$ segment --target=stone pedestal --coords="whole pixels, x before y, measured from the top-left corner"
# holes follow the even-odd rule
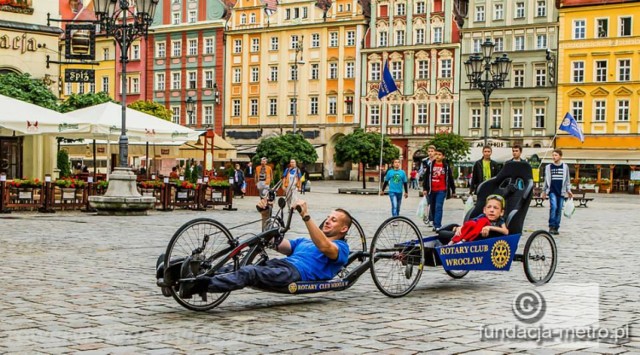
[[[98,215],[146,215],[148,210],[154,208],[155,197],[149,196],[141,196],[138,192],[136,185],[136,177],[130,168],[122,168],[118,167],[109,177],[109,185],[106,193],[102,196],[89,196],[90,206],[98,211]]]

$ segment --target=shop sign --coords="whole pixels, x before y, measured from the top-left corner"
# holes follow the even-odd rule
[[[95,81],[95,70],[91,69],[65,69],[65,82],[78,82],[82,83],[86,82],[90,82],[90,83]]]
[[[20,54],[23,54],[27,52],[33,52],[37,51],[37,42],[35,37],[28,37],[26,32],[21,35],[19,35],[12,38],[5,34],[5,35],[0,36],[0,49],[7,49],[11,50],[20,51]]]
[[[494,148],[500,148],[509,147],[508,141],[503,140],[489,139],[488,138],[486,146],[487,145]],[[472,142],[472,147],[482,147],[485,145],[484,140],[477,140]]]

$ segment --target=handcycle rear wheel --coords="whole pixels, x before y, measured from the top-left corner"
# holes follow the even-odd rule
[[[234,244],[234,240],[228,229],[218,221],[206,218],[198,218],[186,223],[177,230],[168,244],[165,256],[164,265],[170,265],[170,261],[187,256],[191,256],[193,261],[191,267],[195,276],[203,274],[211,268],[216,261],[213,256],[229,248]],[[175,281],[169,288],[171,295],[179,304],[188,309],[196,311],[206,311],[219,305],[228,297],[229,293],[207,293],[206,299],[194,294],[191,299],[184,299],[179,296],[179,284]],[[238,269],[238,260],[234,257],[228,266],[229,272]]]
[[[527,239],[523,253],[523,263],[524,271],[528,281],[536,285],[542,285],[550,281],[555,271],[557,264],[557,247],[554,239],[547,231],[541,230],[537,230]]]
[[[376,287],[384,294],[390,297],[401,297],[412,291],[420,279],[424,264],[424,247],[421,234],[417,226],[406,217],[399,216],[390,218],[383,222],[374,235],[371,246],[371,274]]]

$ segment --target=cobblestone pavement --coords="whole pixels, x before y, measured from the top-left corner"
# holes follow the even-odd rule
[[[254,206],[256,198],[236,199],[236,212],[222,210],[155,212],[146,217],[106,217],[69,212],[46,215],[26,212],[0,216],[0,243],[3,256],[0,279],[3,289],[0,305],[0,353],[56,353],[85,352],[98,354],[117,353],[259,353],[280,352],[300,354],[323,353],[495,353],[518,352],[546,354],[571,352],[616,353],[640,353],[639,323],[640,267],[637,248],[640,225],[637,212],[640,202],[638,195],[599,195],[585,208],[578,208],[572,220],[564,219],[558,238],[559,264],[551,283],[535,290],[571,283],[599,285],[599,327],[612,329],[631,324],[631,341],[621,345],[602,343],[597,348],[583,343],[552,345],[541,343],[536,350],[518,343],[481,340],[481,327],[513,323],[512,301],[520,292],[534,289],[526,279],[520,263],[514,263],[511,272],[473,272],[459,280],[450,279],[441,269],[427,268],[415,290],[404,298],[391,299],[378,292],[368,273],[347,291],[297,296],[264,293],[253,290],[236,291],[216,309],[204,313],[188,312],[171,299],[163,297],[155,285],[154,268],[156,259],[180,225],[196,217],[212,217],[232,226],[257,218]],[[391,214],[388,197],[337,194],[338,187],[358,187],[358,182],[314,182],[312,191],[303,197],[309,201],[312,215],[318,220],[333,207],[346,207],[363,224],[369,241],[380,223]],[[533,230],[546,227],[548,208],[530,208],[519,250]],[[461,200],[448,200],[445,209],[445,222],[461,222],[463,210]],[[419,199],[415,190],[402,206],[402,213],[414,219]],[[305,233],[305,228],[299,218],[295,218],[290,236]],[[247,228],[233,230],[235,235],[256,230]]]

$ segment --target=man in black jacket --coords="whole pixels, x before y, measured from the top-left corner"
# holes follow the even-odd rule
[[[433,231],[442,227],[443,209],[445,200],[451,198],[455,193],[455,183],[453,177],[452,170],[449,164],[445,159],[443,150],[436,148],[434,152],[434,160],[428,165],[423,182],[423,195],[428,196],[430,209],[429,216],[433,217]]]
[[[478,187],[482,182],[491,178],[497,175],[499,171],[498,163],[491,159],[492,149],[489,145],[485,145],[482,150],[483,154],[483,158],[475,162],[472,171],[472,176],[470,186],[470,193],[475,193]]]

